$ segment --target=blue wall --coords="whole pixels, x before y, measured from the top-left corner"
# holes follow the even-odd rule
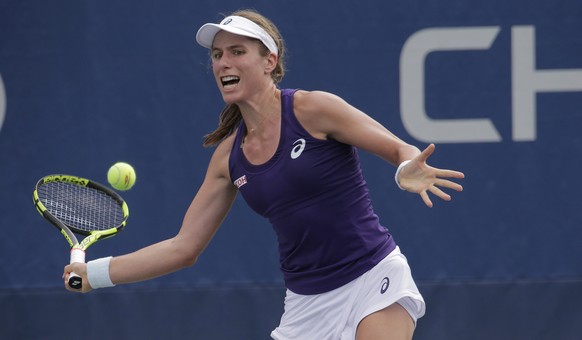
[[[399,191],[392,180],[394,169],[368,154],[360,155],[376,209],[406,254],[427,303],[427,315],[419,322],[415,339],[579,339],[582,333],[582,236],[581,181],[582,159],[582,2],[574,0],[408,1],[154,1],[0,1],[0,226],[6,231],[0,241],[0,338],[53,339],[64,337],[60,322],[64,315],[79,317],[72,332],[82,331],[89,338],[142,338],[265,339],[282,314],[284,290],[278,268],[276,239],[268,224],[252,212],[239,197],[225,223],[195,267],[155,280],[81,295],[71,294],[62,289],[61,270],[68,260],[67,244],[34,210],[30,196],[37,178],[50,173],[69,173],[105,182],[108,167],[119,159],[134,164],[138,174],[137,186],[123,194],[132,209],[128,227],[120,235],[89,248],[88,258],[122,254],[175,235],[183,215],[201,182],[212,150],[201,147],[202,136],[214,128],[222,103],[209,68],[207,51],[196,44],[193,37],[200,24],[221,19],[221,14],[248,7],[257,9],[277,22],[289,48],[288,73],[281,87],[325,90],[338,94],[388,127],[397,135],[422,148],[433,141],[438,147],[431,164],[465,171],[464,193],[454,195],[451,202],[436,201],[433,209],[426,208],[417,196]]]

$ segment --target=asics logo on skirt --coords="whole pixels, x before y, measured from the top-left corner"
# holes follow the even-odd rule
[[[389,286],[389,283],[390,281],[388,277],[385,277],[382,281],[381,288],[380,290],[381,294],[384,294],[387,290]]]

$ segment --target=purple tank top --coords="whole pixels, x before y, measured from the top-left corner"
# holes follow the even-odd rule
[[[239,127],[229,161],[230,176],[249,206],[270,221],[278,238],[281,268],[287,288],[296,293],[306,295],[323,293],[344,285],[372,268],[394,249],[396,245],[391,235],[379,222],[378,216],[374,213],[366,183],[363,179],[356,148],[336,141],[315,139],[301,126],[293,110],[293,96],[296,90],[283,89],[281,93],[282,101],[281,136],[276,152],[270,160],[260,165],[253,165],[246,159],[240,146],[246,131],[244,120]]]

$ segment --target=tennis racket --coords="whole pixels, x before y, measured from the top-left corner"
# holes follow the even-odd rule
[[[61,232],[71,246],[70,263],[78,262],[85,263],[85,250],[98,240],[105,239],[113,236],[123,229],[126,224],[129,214],[128,206],[121,196],[111,189],[103,185],[85,178],[61,174],[56,174],[43,177],[37,182],[33,194],[33,200],[36,208],[40,214]],[[68,280],[68,285],[74,289],[82,289],[82,278],[75,273],[71,273]],[[80,243],[75,234],[83,235],[85,237]]]

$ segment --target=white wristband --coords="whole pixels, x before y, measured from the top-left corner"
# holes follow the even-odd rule
[[[412,160],[405,160],[407,161],[403,161],[398,167],[395,174],[395,181],[397,185],[401,190],[405,190],[400,184],[398,178],[399,175],[404,166],[405,166]]]
[[[108,257],[102,258],[87,262],[87,278],[89,283],[93,289],[111,287],[115,286],[112,282],[109,273],[109,267],[112,256]]]

